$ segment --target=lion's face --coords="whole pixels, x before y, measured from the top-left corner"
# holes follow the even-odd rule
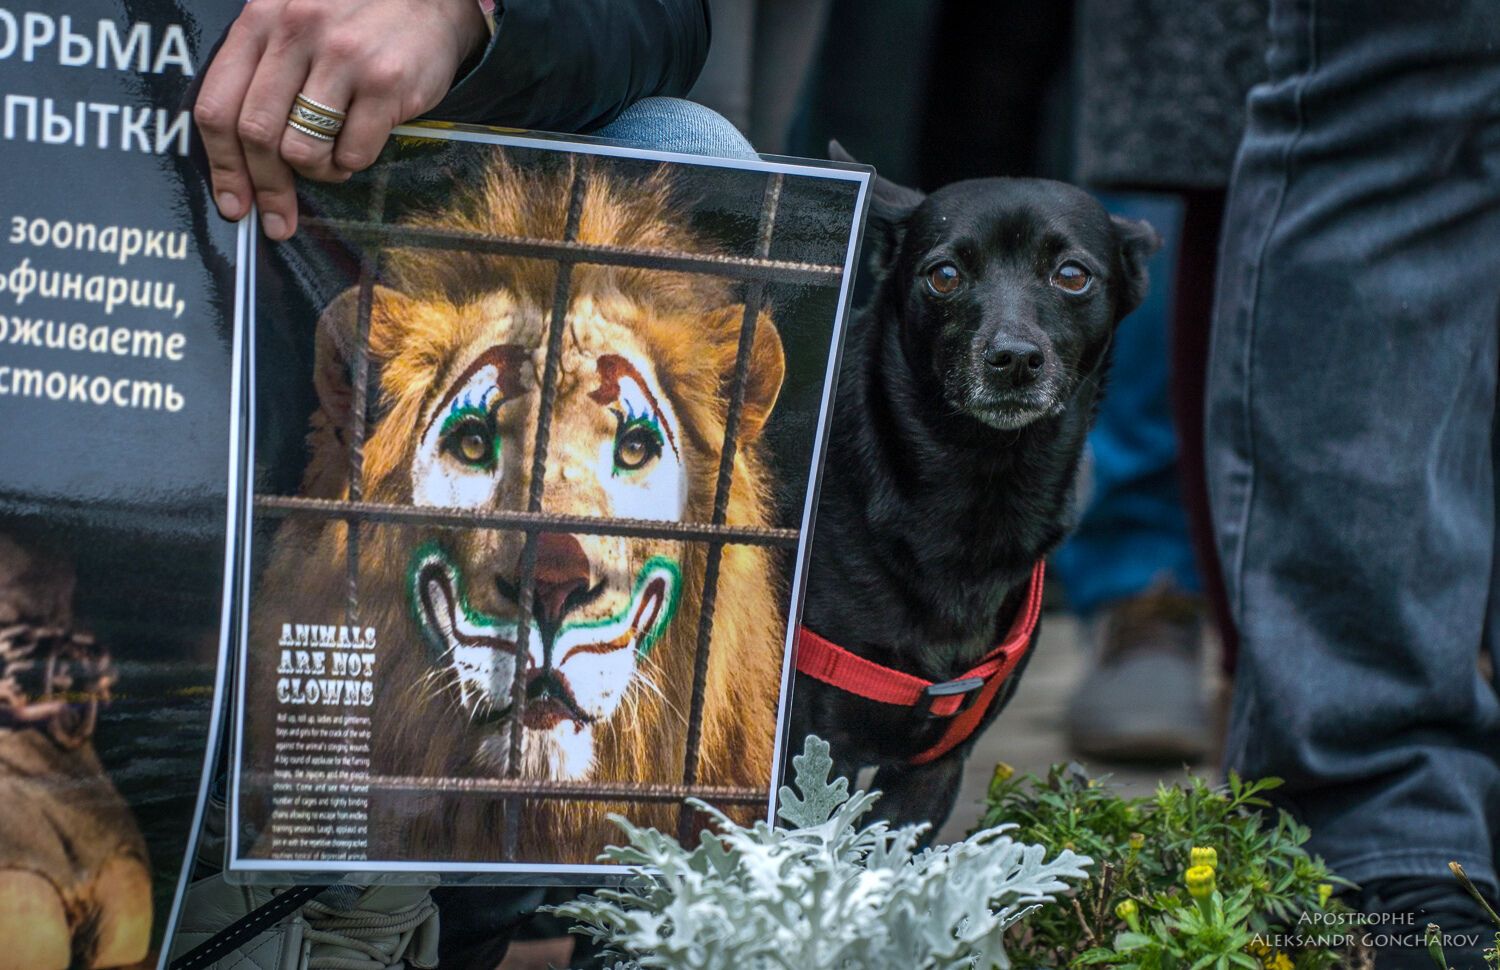
[[[572,779],[588,773],[595,728],[633,700],[633,691],[660,691],[645,660],[673,621],[682,588],[682,543],[668,540],[542,532],[536,542],[534,618],[526,640],[526,771]],[[673,521],[683,519],[688,503],[690,451],[685,430],[651,355],[630,327],[583,299],[569,313],[549,439],[543,510],[553,514]],[[499,293],[467,311],[484,320],[452,354],[420,413],[410,465],[410,500],[414,505],[479,510],[528,508],[543,360],[544,324]],[[411,557],[408,588],[411,610],[430,649],[435,675],[451,684],[466,714],[502,727],[508,718],[517,658],[517,621],[523,534],[489,530],[436,532]],[[497,729],[482,753],[493,765],[503,764],[509,734]]]

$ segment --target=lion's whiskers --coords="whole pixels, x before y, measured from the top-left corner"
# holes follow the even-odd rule
[[[664,709],[685,724],[688,718],[669,698],[648,672],[638,668],[636,682],[640,684],[643,689],[648,690],[659,699]],[[627,691],[626,698],[638,705],[640,704],[640,698],[633,692]]]

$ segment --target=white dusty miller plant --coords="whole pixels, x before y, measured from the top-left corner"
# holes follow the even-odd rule
[[[827,743],[811,736],[794,762],[798,793],[783,787],[779,814],[792,828],[776,828],[762,822],[745,829],[704,803],[694,805],[715,818],[717,833],[704,832],[699,847],[691,851],[654,829],[640,829],[616,817],[630,844],[605,850],[607,859],[638,868],[639,884],[623,890],[601,890],[553,910],[578,922],[574,930],[602,942],[620,962],[615,970],[905,970],[1010,967],[1002,943],[1005,929],[1068,887],[1067,879],[1082,879],[1091,859],[1066,851],[1047,863],[1042,847],[1012,841],[1006,824],[982,831],[957,844],[916,851],[925,826],[891,829],[885,821],[857,827],[879,793],[848,793],[847,779],[827,780],[832,764]]]

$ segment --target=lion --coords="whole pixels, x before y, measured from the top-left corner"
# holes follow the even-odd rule
[[[519,774],[525,778],[608,783],[681,782],[708,548],[703,543],[578,532],[540,532],[535,542],[533,617],[524,650],[516,643],[523,532],[369,523],[358,529],[359,624],[376,638],[370,771],[379,776],[499,778],[510,772],[512,683],[521,662],[526,693]],[[453,250],[387,250],[370,301],[368,345],[373,402],[362,452],[364,501],[471,511],[527,510],[548,331],[559,269],[554,261]],[[622,266],[573,265],[540,505],[544,513],[683,522],[710,522],[735,362],[746,310],[727,279]],[[776,555],[761,546],[724,546],[706,672],[698,781],[769,789],[783,661],[784,593]],[[542,170],[499,158],[449,210],[408,223],[425,228],[547,240],[563,239],[573,173],[583,165],[587,180],[576,238],[583,243],[705,253],[715,249],[690,228],[663,167],[644,177],[624,178],[597,161],[577,159]],[[290,619],[345,623],[348,533],[342,519],[289,518],[276,533],[256,596],[249,643],[252,720],[264,728],[275,721],[277,631]],[[371,793],[370,857],[487,861],[501,858],[501,797],[420,791]],[[360,292],[356,286],[332,300],[317,325],[314,381],[319,403],[311,419],[303,496],[348,500],[354,356]],[[760,435],[779,395],[786,363],[771,313],[761,311],[754,326],[727,507],[728,523],[756,527],[771,524],[770,474]],[[524,802],[519,853],[524,860],[590,863],[614,833],[605,813],[622,810],[639,824],[672,825],[678,806],[552,799]],[[266,736],[253,771],[267,772],[273,739]]]

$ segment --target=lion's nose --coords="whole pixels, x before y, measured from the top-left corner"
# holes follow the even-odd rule
[[[534,589],[535,611],[544,625],[555,629],[565,612],[567,601],[572,594],[588,588],[590,580],[590,562],[579,541],[572,535],[564,533],[543,533],[538,537]]]

